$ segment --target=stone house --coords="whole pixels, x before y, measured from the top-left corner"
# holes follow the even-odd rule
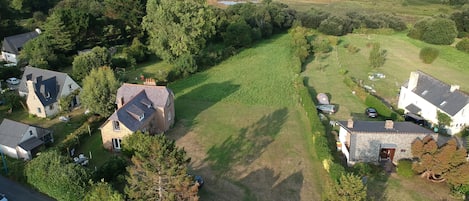
[[[46,143],[52,143],[54,140],[52,131],[39,127],[33,126],[7,119],[3,119],[2,123],[0,125],[0,150],[5,154],[13,158],[29,160],[33,158],[38,152],[41,146]]]
[[[446,84],[439,80],[420,71],[411,72],[409,80],[405,85],[401,86],[398,103],[398,108],[404,109],[406,113],[411,116],[422,117],[434,124],[438,124],[437,111],[441,112],[449,116],[452,121],[451,125],[445,127],[448,134],[454,135],[469,125],[469,96],[465,93],[459,90],[459,86]]]
[[[175,114],[174,103],[174,95],[172,91],[165,86],[156,86],[155,80],[147,79],[143,85],[125,83],[117,90],[116,101],[117,109],[103,124],[100,128],[102,137],[103,146],[107,149],[117,151],[121,150],[121,142],[124,137],[138,131],[147,132],[151,134],[158,134],[163,133],[169,129],[174,123]]]
[[[340,126],[339,139],[342,153],[346,156],[348,165],[352,165],[358,162],[365,162],[378,163],[383,160],[389,160],[395,164],[401,159],[408,158],[412,158],[411,147],[412,142],[418,138],[422,139],[426,136],[431,135],[436,141],[439,135],[428,129],[410,122],[394,122],[390,120],[382,121],[355,121],[351,120],[345,121],[339,121],[336,123]]]
[[[18,89],[20,96],[26,96],[26,104],[27,104],[29,113],[41,117],[50,117],[55,115],[60,111],[59,102],[60,98],[70,95],[72,95],[71,101],[69,104],[70,109],[80,105],[78,94],[81,88],[72,78],[65,73],[31,67],[32,66],[26,66]]]

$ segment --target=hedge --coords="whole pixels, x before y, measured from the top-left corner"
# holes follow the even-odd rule
[[[85,123],[73,132],[70,134],[61,142],[56,146],[59,151],[65,153],[69,154],[68,152],[70,148],[72,148],[78,145],[80,140],[81,140],[87,135],[89,135],[89,131],[91,130],[91,132],[99,126],[102,118],[97,116],[92,116],[88,118],[88,119]]]

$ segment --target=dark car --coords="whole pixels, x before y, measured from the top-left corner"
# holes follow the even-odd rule
[[[367,117],[374,118],[378,117],[378,113],[376,109],[371,107],[367,107],[369,108],[366,108],[365,113],[367,116]]]

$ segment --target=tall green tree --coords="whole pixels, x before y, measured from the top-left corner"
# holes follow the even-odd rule
[[[107,48],[103,47],[95,47],[89,52],[87,52],[82,54],[75,57],[73,63],[72,62],[73,77],[77,80],[81,80],[86,76],[87,76],[92,69],[104,66],[110,66],[111,56]]]
[[[83,89],[80,95],[81,100],[83,105],[92,112],[100,115],[106,117],[110,115],[114,112],[115,108],[115,103],[114,105],[117,90],[119,86],[119,83],[116,78],[114,73],[111,68],[107,67],[99,67],[91,70],[90,74],[84,78],[83,83]]]
[[[379,43],[373,43],[372,45],[372,49],[369,56],[370,66],[374,68],[380,67],[384,65],[386,57],[386,50],[382,50]]]
[[[350,201],[362,201],[366,200],[366,196],[367,188],[363,183],[360,177],[350,173],[341,175],[337,182],[332,181],[327,188],[326,192],[326,196],[327,196],[325,200],[332,201],[341,201],[345,200]]]
[[[311,46],[308,40],[307,41],[308,31],[306,28],[300,26],[296,26],[298,27],[295,27],[290,30],[291,38],[292,38],[291,42],[294,53],[299,59],[301,63],[305,62],[306,58],[310,55],[311,51]]]
[[[421,176],[433,181],[440,182],[446,181],[449,184],[456,188],[465,185],[469,184],[469,166],[469,162],[466,160],[467,152],[465,148],[459,146],[457,140],[454,138],[450,139],[445,145],[439,147],[435,140],[430,136],[428,136],[423,139],[417,139],[413,142],[411,147],[412,155],[417,158],[418,161],[413,164],[413,170],[422,175]]]
[[[27,182],[42,192],[60,201],[78,200],[82,200],[84,195],[87,193],[89,186],[88,182],[91,177],[86,169],[74,163],[67,157],[63,156],[57,151],[52,150],[50,151],[42,152],[41,154],[26,164],[25,174],[27,178]]]
[[[124,199],[123,195],[113,189],[107,182],[101,181],[97,183],[94,183],[91,187],[91,191],[87,192],[83,200],[84,201],[124,201]]]
[[[182,56],[194,56],[198,54],[205,45],[206,39],[212,36],[215,32],[215,18],[213,10],[207,5],[205,0],[148,0],[147,5],[147,14],[143,19],[142,25],[149,35],[149,49],[153,51],[162,58],[172,63]]]
[[[127,181],[128,183],[124,189],[128,197],[133,200],[198,200],[197,191],[198,193],[198,187],[192,179],[187,174],[187,166],[190,160],[183,149],[177,148],[174,141],[167,138],[163,135],[149,135],[138,132],[124,138],[123,144],[123,148],[129,152],[133,153],[132,160],[132,165],[127,168],[128,174]]]
[[[55,53],[53,46],[50,39],[45,35],[41,35],[27,42],[24,46],[19,57],[19,64],[23,64],[27,63],[33,66],[38,68],[49,69],[54,69],[55,63],[56,65],[58,61],[58,57]]]

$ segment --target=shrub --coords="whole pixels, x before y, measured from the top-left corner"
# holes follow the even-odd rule
[[[360,176],[367,175],[369,175],[371,172],[372,174],[372,168],[369,163],[358,163],[354,165],[352,171],[356,174]]]
[[[116,179],[118,175],[125,174],[126,170],[127,163],[125,158],[118,156],[113,156],[108,160],[101,166],[98,168],[94,175],[96,181],[103,179],[108,182],[112,182]]]
[[[456,48],[457,50],[469,53],[469,38],[464,38],[456,44]]]
[[[421,49],[419,56],[422,61],[427,64],[431,64],[438,56],[439,54],[439,50],[435,48],[429,47],[425,47]]]
[[[409,159],[400,159],[397,166],[397,174],[403,177],[407,178],[411,178],[414,174],[414,173],[412,169],[412,161]]]

